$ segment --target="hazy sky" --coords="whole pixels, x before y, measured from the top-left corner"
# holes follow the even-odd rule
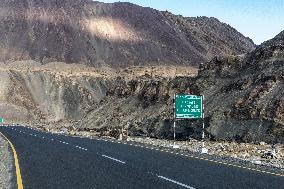
[[[283,30],[284,30],[284,0],[125,0],[125,2],[130,2],[147,7],[151,7],[160,10],[167,10],[175,14],[180,14],[184,16],[201,16],[216,17],[221,21],[229,24],[246,36],[250,37],[257,44],[272,38]],[[117,0],[97,0],[103,2],[117,2]],[[123,0],[119,0],[122,2]]]

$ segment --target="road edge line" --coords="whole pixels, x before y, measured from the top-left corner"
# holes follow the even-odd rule
[[[17,154],[16,150],[14,146],[6,136],[1,132],[0,133],[7,141],[12,149],[13,153],[15,166],[16,172],[16,176],[18,189],[23,189],[22,178],[20,168]]]

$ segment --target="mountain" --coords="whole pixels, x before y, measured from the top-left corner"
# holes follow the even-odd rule
[[[259,46],[253,51],[244,55],[220,57],[217,57],[206,63],[201,64],[199,72],[197,77],[190,77],[185,74],[171,78],[167,77],[156,77],[149,73],[145,76],[132,79],[117,78],[108,88],[107,94],[98,109],[93,110],[83,119],[78,123],[76,123],[76,127],[81,129],[94,128],[98,130],[106,130],[127,128],[131,134],[148,136],[160,138],[168,138],[172,139],[173,113],[173,98],[174,94],[185,93],[189,93],[197,95],[205,95],[205,115],[206,137],[215,140],[224,140],[242,142],[259,142],[264,141],[270,143],[284,143],[284,137],[284,32],[281,32],[279,35]],[[185,139],[189,137],[200,138],[202,125],[201,120],[177,120],[177,139]]]
[[[0,0],[0,61],[4,62],[16,60],[34,60],[43,64],[54,62],[78,63],[96,67],[104,66],[115,67],[124,67],[142,65],[188,65],[198,67],[200,63],[211,60],[215,56],[228,54],[235,55],[249,52],[255,48],[254,42],[226,24],[222,23],[215,18],[200,17],[194,18],[188,18],[174,15],[168,12],[161,12],[151,8],[147,8],[128,3],[117,2],[112,4],[96,2],[88,0]]]
[[[282,32],[274,38],[265,42],[259,46],[253,51],[245,56],[222,58],[220,59],[216,58],[208,63],[201,66],[198,78],[195,84],[199,86],[201,93],[207,95],[207,117],[210,121],[210,125],[207,131],[217,138],[230,139],[236,139],[242,141],[266,141],[271,143],[284,141],[284,49],[284,32]]]

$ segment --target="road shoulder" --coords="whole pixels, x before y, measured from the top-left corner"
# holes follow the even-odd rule
[[[9,189],[12,188],[12,181],[13,165],[13,161],[12,154],[9,149],[9,145],[7,141],[0,135],[0,173],[0,188],[5,188]]]

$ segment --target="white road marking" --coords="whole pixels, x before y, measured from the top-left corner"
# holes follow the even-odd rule
[[[120,163],[125,164],[126,162],[113,158],[109,156],[103,155],[102,154],[103,157],[116,161]]]
[[[174,180],[168,178],[163,176],[157,175],[158,177],[165,180],[176,184],[183,187],[191,189],[196,189],[192,187],[187,185]]]

